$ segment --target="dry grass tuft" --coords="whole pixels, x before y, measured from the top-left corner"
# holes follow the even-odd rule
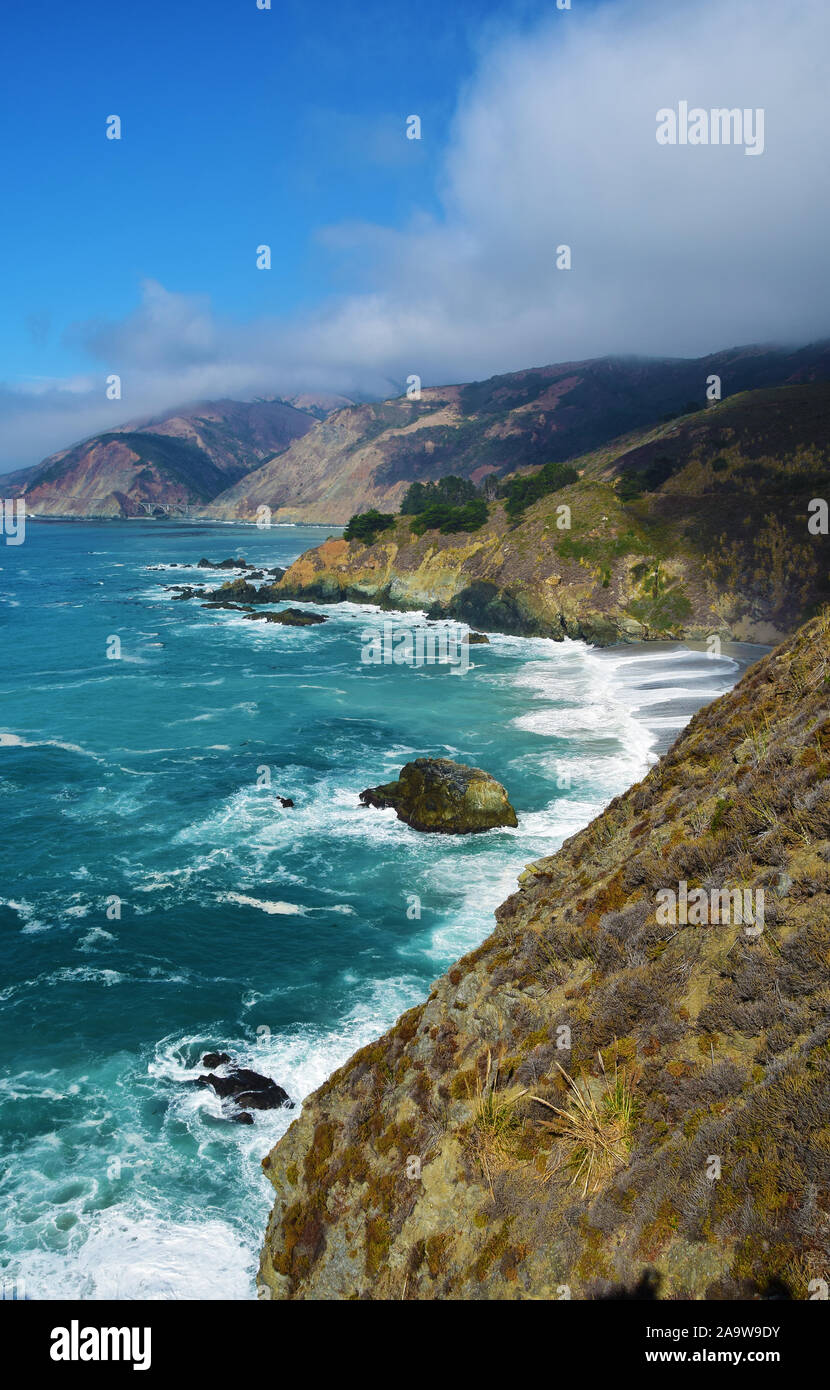
[[[603,1092],[597,1099],[586,1084],[579,1085],[557,1062],[558,1068],[568,1084],[570,1095],[567,1108],[558,1107],[537,1095],[530,1098],[554,1112],[557,1119],[541,1122],[560,1142],[548,1167],[548,1176],[560,1167],[573,1168],[572,1184],[583,1178],[582,1196],[598,1190],[608,1177],[627,1164],[636,1112],[636,1075],[618,1067],[615,1059],[613,1076],[608,1076],[601,1054],[598,1054],[603,1076]]]
[[[491,1052],[488,1048],[486,1070],[483,1078],[477,1074],[474,1093],[473,1144],[476,1156],[492,1191],[491,1168],[512,1163],[524,1121],[516,1109],[517,1102],[527,1093],[526,1088],[509,1091],[498,1091],[500,1061],[493,1065]]]

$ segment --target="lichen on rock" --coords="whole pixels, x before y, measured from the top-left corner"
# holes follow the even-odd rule
[[[484,770],[441,758],[419,758],[404,766],[397,781],[367,789],[360,793],[360,800],[366,807],[395,808],[399,819],[419,831],[452,834],[476,833],[502,826],[517,827],[518,820],[504,787]]]

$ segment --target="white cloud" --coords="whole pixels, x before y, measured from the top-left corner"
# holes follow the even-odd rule
[[[535,364],[612,353],[692,355],[751,340],[805,342],[830,333],[825,241],[830,201],[825,142],[826,78],[822,60],[830,39],[830,14],[824,0],[705,0],[669,7],[661,0],[632,0],[587,13],[553,11],[540,30],[491,43],[460,101],[441,176],[442,221],[418,215],[405,231],[351,224],[323,231],[332,253],[373,265],[371,286],[292,321],[229,322],[216,319],[206,296],[184,296],[149,282],[138,310],[120,323],[88,325],[78,332],[100,369],[91,393],[54,389],[39,392],[35,424],[32,397],[9,391],[0,400],[10,443],[2,463],[9,468],[39,455],[119,419],[198,398],[322,389],[388,392],[413,371],[427,383],[463,380]],[[766,149],[761,157],[747,158],[741,148],[660,146],[655,139],[657,111],[682,99],[700,107],[764,108]],[[123,374],[125,400],[115,405],[104,400],[103,378],[109,370]],[[572,246],[573,270],[556,270],[555,247]],[[20,453],[34,437],[40,452]]]

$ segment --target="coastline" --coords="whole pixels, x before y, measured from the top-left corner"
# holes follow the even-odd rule
[[[158,1132],[133,1110],[128,1119],[138,1147],[154,1142],[153,1177],[171,1197],[162,1208],[128,1184],[97,1212],[87,1246],[73,1243],[86,1236],[101,1161],[93,1146],[70,1150],[79,1185],[66,1199],[66,1220],[79,1207],[67,1257],[47,1244],[32,1252],[31,1287],[36,1296],[55,1296],[58,1285],[94,1297],[196,1296],[185,1254],[208,1248],[203,1219],[176,1194],[174,1152],[168,1153],[167,1125],[197,1147],[208,1143],[224,1156],[207,1185],[213,1247],[220,1252],[211,1297],[249,1298],[268,1197],[258,1160],[298,1112],[270,1117],[245,1131],[185,1093],[197,1047],[228,1046],[245,1062],[306,1097],[429,991],[429,981],[482,941],[529,859],[550,852],[648,769],[661,735],[645,723],[669,698],[677,660],[650,644],[589,651],[585,643],[494,634],[491,648],[471,649],[475,668],[466,682],[404,671],[401,682],[370,679],[359,722],[352,697],[328,711],[365,747],[366,768],[309,785],[290,822],[278,825],[253,788],[243,789],[246,757],[252,768],[273,756],[243,745],[255,730],[247,704],[253,698],[276,718],[301,703],[315,719],[322,686],[358,691],[344,679],[359,670],[359,631],[385,614],[377,605],[344,603],[325,627],[293,632],[162,598],[163,586],[203,552],[221,561],[224,530],[176,527],[189,541],[176,551],[166,523],[111,532],[120,542],[101,546],[97,526],[89,532],[93,589],[75,593],[78,542],[40,541],[52,588],[33,590],[36,612],[55,651],[76,601],[79,620],[118,612],[109,632],[127,619],[124,668],[96,664],[72,677],[78,684],[123,676],[132,692],[170,681],[171,703],[144,738],[133,714],[110,742],[87,724],[54,723],[51,709],[7,722],[26,742],[4,749],[22,765],[36,760],[53,789],[47,759],[61,756],[65,780],[84,793],[80,802],[59,800],[52,809],[94,840],[97,812],[84,787],[86,763],[96,785],[112,774],[117,798],[102,808],[119,854],[136,854],[123,895],[140,931],[95,926],[102,891],[92,847],[66,929],[50,936],[61,905],[35,896],[25,918],[8,908],[14,943],[41,953],[45,942],[63,952],[44,976],[22,960],[12,1008],[59,1008],[66,1027],[74,1007],[107,1020],[117,1008],[125,1059],[98,1067],[73,1101],[77,1048],[50,1044],[50,1060],[67,1071],[59,1102],[94,1119],[113,1093],[150,1098],[165,1122]],[[356,793],[417,753],[433,751],[488,766],[502,743],[510,746],[519,784],[529,775],[519,830],[426,846],[385,812],[359,812]],[[311,1022],[302,1000],[316,974],[282,992],[288,954],[271,959],[285,933],[301,946],[364,960],[359,976],[324,994],[326,1011]],[[202,784],[199,802],[157,853],[145,828],[143,778],[176,781],[188,767],[188,803]],[[338,843],[375,861],[362,878],[301,890],[302,866]],[[184,933],[214,931],[221,924],[245,956],[248,982],[236,997],[236,970],[223,951],[194,960]],[[406,922],[394,896],[433,883],[422,924]],[[128,992],[154,997],[160,1020],[148,1026],[144,1004],[134,1030],[123,1033]],[[464,695],[491,726],[487,740],[464,726],[464,702],[446,707],[445,693]],[[400,694],[408,704],[427,698],[432,723],[387,716]],[[244,1212],[222,1192],[221,1164],[231,1165]],[[392,943],[375,967],[372,956],[384,914]],[[712,695],[712,664],[701,659],[697,689]],[[131,953],[149,929],[154,937],[150,962]],[[253,1037],[261,1020],[275,1027],[268,1049]],[[235,722],[226,729],[194,722],[224,712]],[[286,553],[269,547],[246,558],[285,562]],[[556,786],[563,764],[576,774],[572,790]],[[386,860],[392,883],[380,891],[375,868]],[[108,863],[100,880],[107,892],[119,889]],[[210,979],[231,975],[214,1003]],[[149,572],[172,554],[176,565],[162,574]],[[230,866],[224,877],[212,869],[213,855]],[[226,672],[227,700],[212,682]],[[290,555],[294,532],[285,527],[282,544]],[[150,552],[136,575],[131,556]],[[134,816],[141,840],[128,838]],[[180,996],[198,993],[192,1007]]]
[[[656,763],[696,710],[720,697],[766,649],[727,642],[722,660],[706,657],[704,644],[677,642],[632,642],[601,648],[579,639],[518,636],[490,631],[491,646],[522,653],[521,670],[509,678],[526,693],[517,722],[527,720],[539,739],[539,758],[549,757],[549,783],[552,799],[548,809],[521,813],[518,831],[489,832],[503,837],[498,878],[479,881],[459,899],[455,924],[435,934],[432,950],[437,971],[444,974],[493,931],[496,916],[515,889],[528,863],[541,854],[553,854],[570,837],[582,831],[616,797],[624,794]],[[550,727],[550,719],[560,718],[559,704],[568,680],[558,668],[568,654],[585,656],[590,684],[600,675],[606,688],[595,690],[596,709],[588,716],[596,728],[596,745],[591,752],[581,747],[574,762],[582,769],[591,757],[599,759],[601,746],[611,727],[628,734],[625,777],[613,776],[601,799],[569,805],[568,791],[557,791],[556,780],[563,761],[552,750],[562,738],[575,738],[577,731]],[[428,989],[411,998],[385,999],[385,980],[375,980],[374,1023],[356,1014],[354,1035],[340,1037],[334,1024],[325,1039],[328,1062],[322,1071],[318,1061],[309,1057],[303,1061],[305,1087],[292,1091],[297,1109],[277,1119],[281,1130],[277,1145],[300,1116],[309,1097],[327,1086],[361,1049],[371,1048],[407,1009],[424,1006]],[[389,608],[367,601],[340,600],[332,604],[299,599],[300,605],[349,616],[357,624],[371,624],[372,618],[399,619],[402,624],[435,621],[422,610]],[[219,610],[210,616],[238,631],[246,627],[239,614]],[[246,1148],[248,1161],[263,1157],[254,1132]],[[679,664],[692,684],[677,694],[675,679]],[[529,831],[538,842],[536,850],[520,851],[521,839]],[[272,1063],[274,1074],[287,1079],[286,1059],[281,1056]],[[458,837],[446,837],[448,856],[453,857]],[[260,1054],[252,1052],[248,1064],[263,1065]]]
[[[826,1166],[819,1145],[826,1118],[826,1012],[821,991],[828,918],[813,894],[826,895],[826,704],[824,695],[830,615],[824,613],[767,656],[725,698],[708,703],[653,771],[554,852],[531,864],[498,912],[491,936],[437,979],[425,1003],[404,1013],[385,1035],[350,1058],[305,1104],[285,1138],[262,1161],[276,1195],[262,1250],[258,1296],[280,1300],[338,1299],[805,1299],[826,1267],[826,1251],[810,1203]],[[679,920],[655,914],[655,889],[679,880],[766,885],[773,941],[738,925],[747,917]],[[600,1136],[625,1135],[625,1145],[600,1162],[606,1143],[587,1137],[569,1088],[591,1096]],[[748,839],[746,814],[756,806],[775,807],[774,832],[764,820]],[[792,805],[792,782],[810,799],[810,826]],[[540,1102],[576,1126],[553,1125],[533,1104]],[[713,1183],[703,1171],[714,1153],[722,1164]],[[598,1166],[575,1192],[592,1152]]]

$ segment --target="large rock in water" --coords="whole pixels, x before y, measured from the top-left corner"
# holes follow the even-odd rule
[[[276,583],[259,585],[258,589],[243,577],[239,577],[221,585],[218,589],[203,591],[204,596],[211,600],[240,602],[252,604],[260,603],[265,604],[283,600],[285,596]]]
[[[281,1107],[293,1108],[293,1103],[285,1090],[270,1078],[249,1069],[231,1065],[227,1075],[221,1076],[211,1071],[194,1079],[194,1084],[199,1087],[210,1086],[221,1099],[231,1099],[241,1108],[263,1110]],[[203,1065],[222,1065],[230,1061],[227,1053],[205,1054]]]
[[[448,759],[419,758],[405,765],[397,781],[365,790],[359,796],[364,805],[381,808],[394,807],[399,818],[417,830],[453,834],[475,833],[502,826],[517,826],[518,820],[504,787],[482,769],[457,763]]]

